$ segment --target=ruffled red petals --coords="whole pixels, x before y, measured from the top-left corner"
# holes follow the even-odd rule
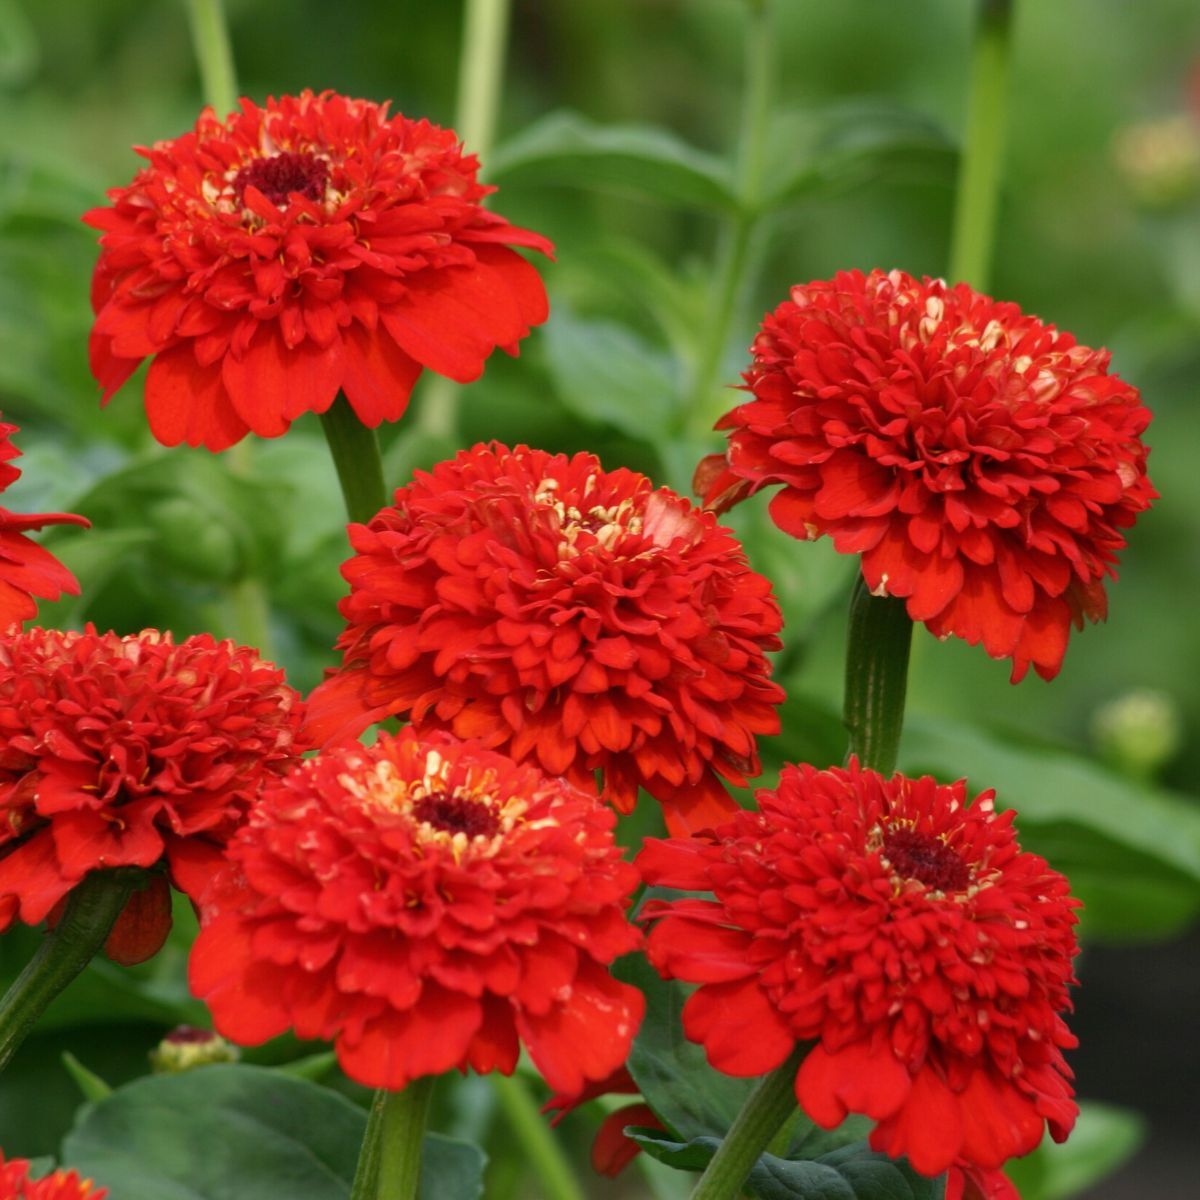
[[[1147,450],[1140,438],[1151,418],[1136,389],[1108,373],[1109,354],[1078,345],[1072,336],[966,286],[878,271],[840,273],[831,281],[798,286],[762,325],[745,380],[755,399],[727,413],[717,427],[731,431],[726,457],[702,461],[694,483],[710,507],[720,512],[761,487],[783,484],[769,508],[775,523],[797,538],[832,537],[839,552],[861,554],[863,576],[873,591],[905,598],[909,615],[940,637],[957,636],[1013,663],[1014,683],[1032,666],[1047,680],[1059,671],[1071,628],[1105,615],[1104,587],[1131,526],[1157,495],[1145,474]]]
[[[782,1062],[797,1042],[816,1041],[796,1075],[796,1099],[815,1122],[831,1129],[855,1112],[876,1121],[870,1144],[931,1177],[953,1168],[958,1197],[1009,1197],[1000,1165],[1035,1148],[1047,1124],[1056,1140],[1066,1135],[1077,1114],[1063,1051],[1075,1044],[1060,1015],[1070,1007],[1075,915],[1066,880],[1016,844],[1010,813],[996,814],[988,792],[968,807],[963,782],[945,787],[930,779],[885,778],[852,762],[848,769],[785,768],[777,791],[759,792],[759,813],[742,812],[705,837],[648,842],[636,863],[648,884],[711,892],[714,898],[648,903],[648,958],[663,976],[700,984],[684,1006],[684,1028],[717,1069],[733,1075],[759,1075]]]
[[[740,544],[710,515],[627,469],[606,472],[590,453],[570,457],[492,443],[463,452],[396,492],[395,504],[350,532],[356,555],[342,567],[352,590],[340,607],[349,624],[338,643],[346,664],[310,697],[310,730],[320,743],[344,739],[389,714],[406,716],[418,730],[449,729],[592,790],[597,769],[604,773],[605,796],[622,812],[630,811],[642,786],[661,802],[674,833],[705,829],[724,819],[734,806],[721,779],[739,783],[758,772],[757,736],[777,732],[782,689],[770,681],[766,651],[778,649],[781,620],[768,580],[750,570]]]
[[[201,635],[175,645],[169,635],[150,630],[134,636],[100,635],[90,628],[82,634],[36,629],[0,638],[0,929],[17,919],[31,925],[47,918],[91,870],[122,866],[153,867],[164,859],[208,863],[238,825],[265,780],[283,772],[299,758],[302,703],[277,670],[251,650]],[[157,874],[135,893],[113,929],[107,948],[117,962],[134,963],[156,952],[170,926],[170,900],[165,878]],[[198,870],[177,885],[201,882]]]
[[[61,513],[37,514],[16,514],[0,506],[0,634],[34,617],[37,612],[36,598],[54,601],[64,594],[78,595],[79,585],[72,573],[49,552],[25,536],[25,532],[56,524],[74,524],[87,528],[91,523],[83,516]],[[18,426],[0,421],[0,493],[20,477],[20,470],[10,464],[21,453],[10,440]]]
[[[0,1149],[0,1200],[105,1200],[109,1193],[106,1188],[97,1188],[90,1179],[81,1179],[76,1170],[56,1169],[36,1180],[29,1178],[31,1164],[29,1160],[15,1158],[6,1161]]]
[[[308,91],[259,106],[247,100],[223,122],[206,108],[191,132],[143,151],[149,162],[128,186],[110,191],[111,206],[93,209],[83,219],[100,231],[101,255],[94,274],[90,365],[107,402],[144,358],[153,359],[144,392],[150,428],[159,442],[224,449],[247,434],[277,437],[303,412],[325,412],[341,389],[366,426],[401,417],[416,378],[424,367],[464,382],[477,378],[496,347],[509,351],[548,315],[541,277],[512,246],[552,253],[550,242],[481,207],[491,189],[477,182],[478,160],[464,153],[453,131],[387,112],[387,105]]]
[[[208,1003],[219,1031],[238,1042],[253,1045],[292,1027],[299,1037],[333,1039],[343,1070],[367,1086],[401,1089],[414,1078],[458,1068],[512,1073],[521,1041],[553,1089],[572,1094],[622,1065],[642,1016],[643,995],[609,975],[608,965],[642,940],[623,915],[638,877],[612,842],[613,814],[581,791],[483,748],[439,733],[420,740],[411,731],[396,739],[385,735],[369,750],[354,745],[320,755],[267,791],[228,851],[229,863],[203,901],[202,928],[189,964],[192,989]]]

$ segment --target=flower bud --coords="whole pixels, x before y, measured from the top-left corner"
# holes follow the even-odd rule
[[[152,1068],[155,1073],[178,1073],[209,1064],[237,1062],[240,1056],[239,1049],[213,1031],[182,1025],[170,1031],[149,1055]]]

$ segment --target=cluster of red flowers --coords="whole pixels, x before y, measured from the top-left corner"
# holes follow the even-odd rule
[[[26,532],[54,524],[72,523],[86,527],[90,524],[83,516],[59,513],[21,515],[0,506],[0,633],[35,616],[37,609],[35,597],[56,601],[63,593],[78,594],[78,584],[71,572],[51,554],[25,536]],[[16,426],[0,421],[0,492],[6,490],[22,473],[10,462],[21,453],[9,439],[17,430]]]
[[[512,1073],[521,1041],[551,1086],[570,1093],[607,1076],[624,1061],[643,1013],[642,994],[612,977],[607,966],[642,940],[624,914],[639,877],[613,843],[614,814],[593,797],[477,745],[442,734],[420,739],[410,734],[320,754],[268,789],[227,852],[228,866],[204,899],[204,922],[191,959],[191,988],[210,1005],[218,1030],[238,1042],[253,1045],[292,1027],[299,1036],[332,1039],[346,1074],[370,1086],[401,1089],[413,1078],[457,1068]]]
[[[247,100],[223,122],[207,108],[190,133],[141,151],[149,162],[128,186],[111,190],[112,205],[93,209],[83,219],[103,232],[91,299],[97,315],[91,339],[91,367],[108,400],[145,358],[153,358],[144,393],[151,431],[166,446],[185,442],[221,451],[248,433],[277,437],[303,412],[325,412],[341,390],[364,425],[399,419],[422,367],[464,382],[475,378],[496,346],[515,353],[516,343],[547,317],[546,296],[539,275],[511,245],[552,252],[547,239],[513,226],[481,205],[492,189],[477,182],[478,162],[464,153],[453,131],[387,112],[387,106],[326,93],[304,93],[259,105]]]
[[[884,777],[853,764],[847,769],[785,768],[777,791],[761,791],[758,812],[743,812],[708,836],[648,842],[637,862],[647,883],[714,895],[647,904],[643,916],[656,922],[648,943],[649,957],[661,974],[700,984],[684,1006],[684,1029],[720,1071],[739,1076],[759,1075],[781,1065],[799,1042],[815,1041],[796,1075],[796,1098],[816,1123],[832,1129],[853,1111],[877,1121],[870,1144],[894,1157],[905,1155],[922,1174],[937,1175],[956,1165],[991,1170],[1035,1147],[1047,1123],[1056,1141],[1065,1138],[1077,1115],[1062,1050],[1076,1044],[1059,1014],[1069,1008],[1076,918],[1066,879],[1017,845],[1009,812],[996,814],[989,792],[967,805],[964,785]]]
[[[90,1179],[81,1179],[74,1170],[55,1170],[39,1179],[31,1179],[29,1173],[31,1164],[28,1160],[15,1158],[6,1161],[0,1149],[0,1200],[104,1200],[108,1195],[107,1189],[95,1187]]]
[[[855,271],[792,289],[791,297],[767,317],[753,347],[754,363],[744,378],[755,399],[731,411],[718,425],[731,431],[728,453],[702,462],[695,484],[718,510],[765,486],[783,484],[769,511],[783,531],[807,540],[829,533],[840,552],[862,554],[862,576],[874,593],[906,598],[908,614],[940,637],[960,636],[998,658],[1011,658],[1016,682],[1031,665],[1047,680],[1061,668],[1071,624],[1104,618],[1107,610],[1104,583],[1125,543],[1123,532],[1157,496],[1145,474],[1147,450],[1139,438],[1151,418],[1136,389],[1108,373],[1109,354],[1078,345],[1073,337],[967,287],[876,270],[867,275]]]
[[[0,639],[0,930],[16,919],[31,925],[43,920],[91,870],[124,866],[151,868],[165,859],[178,887],[195,894],[264,783],[298,761],[303,705],[278,670],[260,659],[255,651],[200,635],[176,645],[169,635],[150,630],[126,638],[89,629],[83,634],[34,629]],[[170,928],[170,906],[164,885],[138,895],[115,928],[109,951],[124,961],[138,961],[156,951]]]
[[[631,470],[604,471],[593,454],[561,455],[494,444],[465,451],[396,492],[394,505],[350,533],[357,554],[342,567],[352,590],[340,607],[349,624],[339,643],[347,664],[310,696],[310,728],[317,742],[353,735],[387,715],[404,714],[417,729],[448,728],[592,791],[596,770],[603,771],[605,796],[623,812],[631,811],[640,785],[660,801],[674,833],[705,828],[735,809],[720,778],[739,784],[758,772],[756,736],[777,732],[782,689],[770,681],[766,651],[777,649],[781,618],[768,580],[752,571],[738,542],[711,516]]]

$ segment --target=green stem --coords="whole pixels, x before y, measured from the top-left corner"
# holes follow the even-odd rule
[[[798,1046],[784,1064],[762,1079],[743,1107],[691,1195],[691,1200],[731,1200],[739,1194],[753,1166],[797,1108],[794,1090],[796,1072],[808,1046]]]
[[[416,1200],[419,1183],[422,1147],[436,1076],[425,1076],[414,1080],[404,1090],[396,1092],[382,1090],[376,1094],[364,1139],[350,1200]]]
[[[537,1174],[545,1200],[585,1200],[585,1194],[576,1180],[569,1161],[541,1115],[523,1080],[515,1075],[508,1077],[495,1072],[492,1077],[493,1086],[520,1150]]]
[[[499,109],[510,18],[511,0],[466,0],[455,115],[455,129],[466,148],[484,162],[493,142]],[[417,425],[425,434],[456,440],[458,429],[460,386],[452,380],[433,375],[426,383],[417,417]]]
[[[142,872],[123,868],[117,870],[91,872],[71,891],[65,913],[55,928],[47,933],[33,957],[0,1001],[0,1071],[4,1068],[45,1009],[79,974],[101,948]]]
[[[379,448],[375,431],[366,427],[357,416],[344,396],[339,395],[327,411],[321,415],[321,424],[334,462],[350,521],[366,523],[388,503]]]
[[[851,596],[845,680],[844,721],[850,736],[848,753],[857,756],[861,764],[888,776],[895,768],[903,721],[912,625],[903,598],[872,595],[860,573]]]
[[[981,0],[971,59],[969,99],[952,234],[949,268],[951,282],[965,281],[981,292],[989,289],[1007,115],[1013,21],[1016,0]]]
[[[722,230],[714,272],[716,279],[712,305],[698,350],[689,403],[681,415],[688,433],[695,435],[707,434],[719,412],[714,410],[713,399],[739,300],[745,288],[751,247],[761,219],[760,202],[766,155],[776,48],[771,0],[760,0],[751,6],[744,52],[744,93],[737,152],[736,181],[739,205]]]
[[[222,0],[186,0],[194,48],[200,69],[203,91],[207,102],[221,120],[237,108],[237,86],[231,46],[223,11]]]

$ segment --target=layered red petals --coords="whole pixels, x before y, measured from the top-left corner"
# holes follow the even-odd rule
[[[75,1170],[60,1169],[49,1172],[36,1179],[31,1178],[29,1173],[32,1165],[29,1160],[14,1158],[5,1160],[4,1153],[0,1149],[0,1200],[105,1200],[109,1193],[106,1188],[97,1188],[90,1179],[81,1178]]]
[[[699,984],[684,1008],[684,1029],[718,1069],[733,1075],[759,1075],[782,1062],[797,1043],[814,1041],[796,1076],[796,1098],[814,1122],[831,1129],[855,1112],[876,1121],[870,1144],[931,1177],[950,1170],[958,1197],[1011,1196],[999,1166],[1035,1148],[1048,1124],[1055,1139],[1066,1136],[1076,1113],[1063,1051],[1075,1044],[1060,1015],[1070,1007],[1075,914],[1065,879],[1016,844],[1009,814],[997,814],[987,793],[968,806],[963,785],[883,777],[852,764],[847,770],[785,767],[778,790],[759,793],[760,812],[743,812],[704,837],[650,842],[636,862],[648,884],[711,892],[712,901],[692,897],[647,904],[649,959],[663,975]]]
[[[135,636],[100,635],[90,628],[82,634],[34,629],[0,639],[0,929],[16,918],[30,925],[55,915],[72,890],[92,870],[124,866],[147,868],[189,861],[209,865],[242,819],[266,779],[276,777],[300,758],[302,710],[299,696],[283,682],[283,674],[248,649],[200,635],[176,645],[169,635],[150,630]],[[160,946],[170,926],[170,898],[165,875],[153,874],[133,893],[106,946],[114,960],[132,964],[152,955]],[[202,868],[175,880],[188,892],[203,884],[207,874]]]
[[[873,592],[905,598],[908,614],[941,637],[959,636],[997,658],[1012,658],[1014,682],[1032,666],[1047,679],[1061,667],[1071,626],[1104,617],[1104,583],[1114,572],[1127,529],[1157,496],[1145,473],[1147,450],[1140,437],[1151,419],[1136,390],[1108,372],[1109,354],[1078,345],[1072,336],[962,285],[877,271],[840,273],[833,280],[794,287],[790,298],[764,320],[745,380],[755,399],[729,412],[718,425],[731,435],[724,461],[706,459],[697,470],[695,487],[718,512],[764,486],[784,485],[769,507],[776,524],[797,538],[832,537],[839,552],[862,554],[862,575]]]
[[[711,516],[627,469],[606,472],[592,454],[568,456],[494,444],[474,447],[397,491],[393,505],[350,533],[356,555],[342,567],[352,591],[340,606],[348,625],[339,642],[346,664],[310,697],[310,728],[319,742],[344,740],[388,714],[406,716],[417,729],[450,729],[590,789],[601,770],[606,798],[627,813],[642,786],[661,802],[673,832],[710,828],[734,809],[722,780],[738,783],[758,772],[757,737],[777,731],[781,689],[770,681],[766,651],[778,648],[779,612],[767,580],[750,570],[740,545]]]
[[[453,131],[388,113],[386,105],[309,91],[259,106],[247,100],[223,122],[206,109],[191,132],[141,151],[149,161],[128,186],[110,191],[111,206],[94,209],[83,218],[102,232],[93,288],[92,370],[107,401],[143,359],[152,358],[145,391],[148,420],[157,440],[224,449],[248,433],[278,437],[302,412],[325,412],[341,390],[360,420],[369,427],[401,417],[416,378],[424,367],[461,381],[475,379],[496,347],[511,351],[548,313],[541,277],[512,246],[552,252],[545,238],[510,225],[481,204],[492,189],[477,182],[478,161],[463,152]]]
[[[637,877],[612,842],[613,814],[584,793],[483,748],[439,733],[422,740],[410,732],[396,739],[384,735],[375,746],[326,751],[265,792],[248,823],[228,848],[228,864],[202,902],[202,928],[189,964],[192,989],[207,1002],[223,1035],[253,1045],[290,1028],[300,1037],[333,1039],[343,1070],[365,1085],[399,1089],[413,1079],[457,1068],[512,1073],[522,1041],[552,1087],[571,1093],[607,1076],[623,1062],[642,1016],[642,993],[610,976],[608,964],[639,944],[640,936],[623,916]]]

